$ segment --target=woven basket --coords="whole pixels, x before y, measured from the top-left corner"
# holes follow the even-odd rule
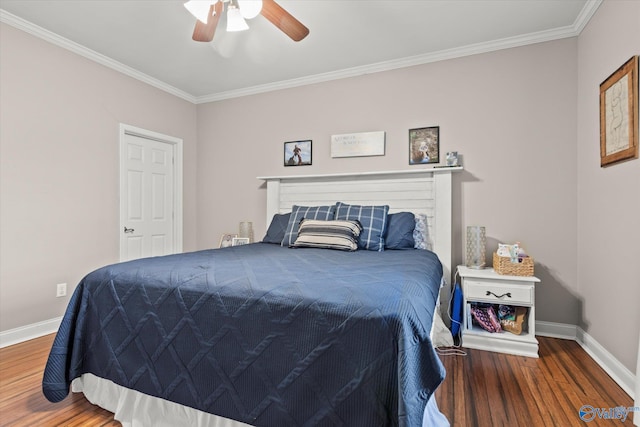
[[[501,275],[524,276],[534,276],[534,260],[530,257],[526,257],[522,259],[522,262],[518,263],[511,263],[510,258],[508,257],[500,257],[494,251],[493,256],[493,267],[496,272]]]

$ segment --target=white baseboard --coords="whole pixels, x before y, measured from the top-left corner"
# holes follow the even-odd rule
[[[633,400],[635,397],[635,375],[622,364],[591,336],[580,328],[578,328],[578,337],[577,341],[585,350]]]
[[[44,321],[5,331],[0,332],[0,348],[2,348],[23,342],[49,334],[57,332],[57,331],[62,320],[62,316],[57,318],[51,319]]]
[[[568,324],[540,321],[536,321],[535,324],[536,329],[535,331],[537,335],[555,338],[567,339],[572,340],[577,340],[577,326]]]
[[[603,368],[610,377],[633,399],[635,398],[635,384],[636,376],[622,364],[608,351],[592,337],[578,326],[574,325],[540,321],[536,321],[536,335],[575,340],[599,366]]]

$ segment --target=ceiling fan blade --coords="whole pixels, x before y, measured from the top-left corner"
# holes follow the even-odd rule
[[[210,6],[207,24],[202,23],[200,20],[196,20],[196,23],[192,38],[194,41],[207,42],[211,42],[213,39],[217,25],[223,10],[223,1],[219,1]]]
[[[288,36],[295,41],[299,41],[305,38],[309,33],[309,29],[285,10],[273,0],[263,0],[263,4],[261,14]]]

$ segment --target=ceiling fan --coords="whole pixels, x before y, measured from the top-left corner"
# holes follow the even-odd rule
[[[218,22],[226,5],[227,13],[227,31],[241,31],[249,29],[245,19],[255,18],[259,13],[263,16],[296,42],[305,38],[309,33],[309,29],[273,0],[189,0],[184,5],[197,19],[192,39],[201,42],[212,42]]]

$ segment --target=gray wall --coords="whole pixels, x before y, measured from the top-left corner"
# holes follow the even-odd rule
[[[638,247],[640,240],[640,159],[604,168],[600,168],[599,147],[599,85],[632,56],[640,54],[640,1],[605,1],[579,37],[578,52],[578,121],[577,135],[578,217],[578,240],[577,244],[579,296],[582,301],[582,312],[577,324],[585,330],[631,371],[635,371],[640,327],[640,251]]]
[[[119,178],[118,163],[120,122],[184,139],[184,164],[194,166],[196,155],[196,106],[164,92],[9,26],[0,24],[0,330],[6,330],[61,316],[75,286],[90,270],[119,260]],[[184,167],[184,249],[195,249],[196,179],[194,167]],[[69,284],[67,297],[55,299],[56,283]]]

